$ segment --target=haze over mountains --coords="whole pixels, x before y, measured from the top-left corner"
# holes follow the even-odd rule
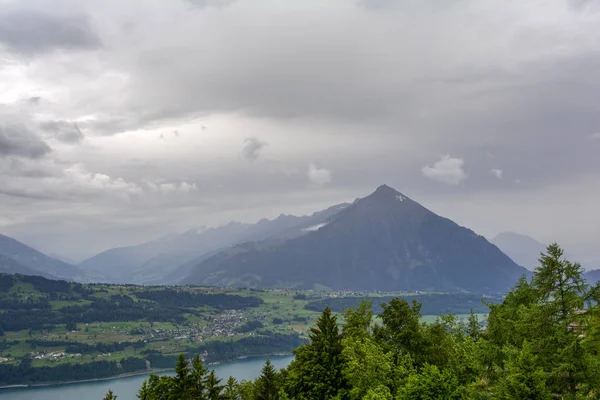
[[[80,277],[80,272],[78,268],[74,266],[48,256],[12,238],[0,234],[0,272],[14,273],[18,272],[24,274],[37,275],[52,278],[60,278],[70,280]]]
[[[389,186],[382,185],[372,194],[355,202],[335,215],[328,223],[305,235],[275,245],[261,244],[239,247],[216,255],[198,264],[184,281],[190,283],[229,286],[247,285],[261,287],[282,287],[376,290],[500,291],[512,285],[526,270],[519,266],[483,237],[445,218],[438,216]]]
[[[381,185],[374,193],[351,204],[339,204],[306,216],[281,215],[273,220],[263,219],[254,224],[234,222],[218,227],[189,230],[181,234],[172,234],[142,244],[111,249],[98,254],[75,266],[45,255],[11,238],[0,235],[0,272],[19,273],[90,282],[153,284],[195,284],[221,286],[282,287],[329,289],[499,292],[509,288],[523,274],[536,267],[539,254],[546,246],[530,237],[509,232],[501,233],[489,242],[482,236],[432,212],[389,186]]]

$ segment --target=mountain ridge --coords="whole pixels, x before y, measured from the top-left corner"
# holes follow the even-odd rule
[[[281,244],[227,254],[222,252],[198,264],[185,280],[189,283],[224,286],[319,288],[361,290],[480,290],[497,291],[510,287],[526,270],[518,265],[482,236],[432,212],[400,192],[387,185],[381,185],[369,196],[359,199],[332,217],[329,223],[306,235],[288,240]],[[487,273],[486,279],[480,279],[476,276],[483,271]],[[494,267],[487,267],[488,262]]]

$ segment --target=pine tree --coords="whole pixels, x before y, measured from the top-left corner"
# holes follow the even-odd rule
[[[239,390],[238,386],[239,386],[237,381],[234,377],[230,376],[227,381],[224,388],[223,396],[223,400],[237,400],[239,399],[238,390]]]
[[[104,400],[116,400],[117,398],[117,396],[113,394],[112,390],[109,390],[104,398]]]
[[[256,400],[278,400],[279,386],[277,373],[270,360],[266,360],[264,367],[262,369],[261,375],[256,382],[255,397]]]
[[[337,396],[341,399],[347,398],[347,390],[350,386],[343,375],[344,363],[342,355],[342,336],[339,332],[336,316],[332,315],[331,309],[327,307],[318,319],[315,327],[311,328],[309,335],[310,343],[304,345],[294,351],[296,359],[290,364],[287,381],[287,392],[291,398],[306,399],[329,399]]]
[[[207,375],[208,371],[204,366],[202,360],[198,354],[196,354],[193,360],[192,365],[192,369],[190,375],[190,390],[189,388],[190,397],[196,400],[202,400],[206,399],[206,387]]]
[[[550,385],[556,393],[574,397],[580,383],[586,379],[587,366],[578,330],[586,316],[580,313],[589,294],[589,288],[582,276],[583,271],[580,264],[570,262],[563,257],[564,251],[555,243],[547,247],[547,254],[542,254],[540,258],[540,266],[536,269],[531,285],[536,294],[538,306],[532,309],[532,343],[534,351],[540,355],[539,359],[549,373]]]
[[[143,400],[151,400],[155,399],[155,397],[149,384],[147,380],[144,380],[144,381],[141,388],[140,389],[137,394],[138,399]]]
[[[190,371],[187,360],[182,352],[179,356],[178,361],[175,368],[175,375],[172,379],[172,389],[169,397],[180,400],[191,398],[190,390],[192,386]]]
[[[220,385],[221,379],[217,378],[213,369],[211,371],[206,380],[206,387],[207,397],[206,395],[207,400],[219,400],[221,396],[221,393],[223,389],[223,385]]]

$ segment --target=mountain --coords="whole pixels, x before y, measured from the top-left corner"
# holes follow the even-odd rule
[[[0,254],[0,273],[9,274],[14,274],[31,275],[40,276],[51,279],[58,279],[51,275],[26,267],[14,260],[10,258]]]
[[[534,270],[539,264],[538,260],[541,252],[545,252],[546,246],[533,238],[513,232],[503,232],[494,237],[491,241],[514,261],[518,264],[530,270]]]
[[[406,196],[384,184],[368,197],[357,200],[305,235],[285,240],[278,244],[254,243],[221,252],[197,264],[182,282],[193,284],[228,286],[316,288],[395,291],[402,290],[495,292],[507,290],[526,271],[484,238],[446,218],[440,217]]]
[[[55,259],[44,254],[10,237],[0,234],[0,252],[2,268],[0,268],[3,272],[14,273],[8,271],[18,271],[23,274],[28,275],[37,275],[52,278],[60,278],[70,280],[75,279],[79,274],[78,268],[74,266]]]
[[[588,282],[588,284],[593,285],[597,282],[600,281],[600,269],[593,269],[595,270],[590,270],[584,273],[584,277]]]
[[[306,234],[333,215],[345,208],[349,204],[340,204],[307,216],[281,215],[273,220],[263,219],[254,224],[234,222],[214,228],[188,230],[182,234],[165,236],[156,240],[137,245],[110,249],[80,263],[80,268],[84,271],[88,280],[121,283],[133,283],[152,284],[173,283],[186,276],[189,268],[204,259],[207,254],[246,242],[263,241],[279,241],[300,236]]]

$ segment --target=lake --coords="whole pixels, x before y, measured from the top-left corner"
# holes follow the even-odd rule
[[[79,400],[83,399],[102,400],[109,388],[118,396],[118,400],[135,400],[137,392],[148,374],[107,380],[40,387],[5,389],[0,389],[0,400]],[[223,383],[230,376],[234,376],[238,381],[254,379],[259,376],[266,359],[257,357],[238,360],[208,367],[214,369],[217,375],[223,379]],[[293,356],[280,356],[269,358],[277,369],[285,367],[293,360]]]

